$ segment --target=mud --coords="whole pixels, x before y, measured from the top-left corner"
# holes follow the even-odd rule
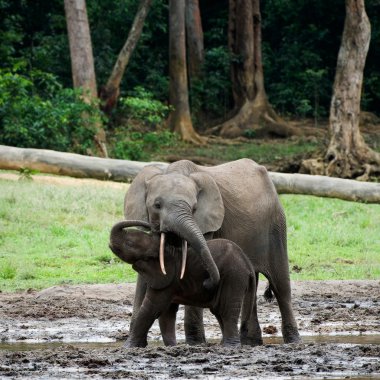
[[[360,378],[380,378],[380,281],[331,281],[327,282],[306,281],[293,283],[293,297],[296,316],[303,339],[303,344],[283,345],[281,337],[281,320],[276,302],[269,304],[259,298],[259,319],[263,332],[265,346],[257,347],[225,348],[218,345],[220,334],[216,320],[209,312],[205,312],[205,326],[208,345],[193,347],[182,343],[173,348],[163,348],[157,324],[153,325],[149,338],[149,346],[144,349],[123,349],[123,340],[127,338],[135,284],[73,286],[53,287],[40,292],[31,291],[17,294],[0,293],[0,378],[57,379],[113,378],[134,379],[188,379],[205,378],[210,379],[313,378],[317,379]],[[180,308],[177,324],[178,340],[184,342],[183,309]],[[263,293],[264,284],[260,284],[259,294]]]

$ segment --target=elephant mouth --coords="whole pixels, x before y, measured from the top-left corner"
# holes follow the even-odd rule
[[[186,267],[187,257],[187,241],[184,239],[182,239],[177,235],[171,232],[161,232],[160,242],[159,257],[159,261],[161,270],[164,275],[166,275],[164,255],[165,249],[165,245],[168,244],[177,248],[182,247],[182,261],[181,266],[180,279],[182,279],[184,275]]]
[[[154,223],[150,222],[151,230],[154,233],[160,233],[163,231],[160,231],[160,224],[158,223]]]

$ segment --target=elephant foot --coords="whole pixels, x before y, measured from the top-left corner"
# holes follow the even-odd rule
[[[177,344],[175,337],[174,339],[164,339],[164,342],[165,346],[170,346],[168,347],[176,346]]]
[[[187,335],[186,340],[186,344],[193,346],[197,345],[201,345],[206,343],[206,339],[204,338],[196,337],[192,336],[188,337]]]
[[[301,336],[300,336],[297,328],[293,326],[283,326],[282,330],[283,332],[283,337],[284,343],[301,343],[302,341]]]
[[[249,329],[248,328],[248,323],[244,320],[241,325],[240,334],[240,340],[242,345],[256,346],[263,345],[263,342],[261,329],[257,321],[257,325],[256,323],[253,328]]]
[[[143,348],[147,346],[147,341],[134,341],[129,339],[128,338],[123,347],[126,348],[130,348],[141,347]]]
[[[260,336],[260,338],[258,338],[242,337],[241,340],[241,345],[258,346],[263,345],[263,340]]]
[[[223,339],[221,343],[223,347],[239,347],[241,346],[240,339],[238,338],[230,338],[226,339]]]
[[[186,332],[186,344],[191,345],[198,345],[205,344],[206,342],[205,334],[203,328],[199,330],[195,328],[193,325],[190,329],[188,328]]]

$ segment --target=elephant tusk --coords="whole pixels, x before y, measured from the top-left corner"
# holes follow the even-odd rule
[[[182,279],[184,275],[186,266],[187,256],[187,242],[188,241],[184,240],[182,242],[182,261],[181,272],[180,279]]]
[[[161,233],[160,245],[159,258],[160,265],[162,273],[165,275],[167,274],[165,268],[164,258],[165,240],[165,233]]]

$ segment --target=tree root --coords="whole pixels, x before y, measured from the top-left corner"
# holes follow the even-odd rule
[[[210,128],[205,132],[208,134],[218,134],[224,138],[237,138],[243,136],[248,131],[252,131],[255,136],[261,137],[267,135],[272,135],[284,138],[294,136],[314,136],[321,137],[325,136],[326,132],[317,128],[307,127],[300,127],[294,126],[288,123],[276,114],[276,113],[267,101],[255,101],[246,101],[243,105],[233,117],[219,125]]]
[[[371,176],[378,176],[380,173],[380,154],[367,147],[362,151],[352,154],[344,155],[336,151],[328,150],[325,157],[321,157],[304,160],[301,165],[301,173],[316,175],[324,175],[332,177],[337,177],[341,178],[354,179],[361,181],[366,181],[370,180]]]

